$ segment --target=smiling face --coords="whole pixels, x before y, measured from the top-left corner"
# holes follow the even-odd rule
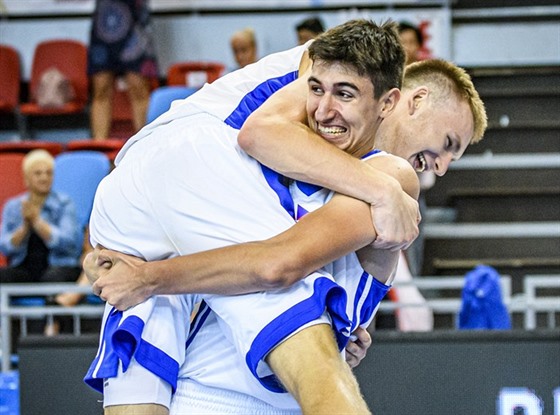
[[[414,89],[402,92],[402,97],[394,112],[387,118],[379,129],[375,147],[406,159],[418,171],[434,171],[439,177],[445,174],[451,161],[459,159],[469,144],[473,135],[474,124],[473,117],[469,104],[464,100],[460,100],[454,95],[450,94],[440,102],[434,102],[428,87],[421,86]]]
[[[312,72],[308,80],[309,87],[307,105],[308,122],[310,127],[327,141],[349,154],[360,157],[373,149],[375,136],[382,119],[390,110],[394,101],[398,99],[398,92],[392,91],[384,95],[378,101],[374,97],[374,89],[369,77],[361,76],[347,66],[337,63],[329,63],[318,61],[313,64]],[[390,103],[386,101],[390,94]]]

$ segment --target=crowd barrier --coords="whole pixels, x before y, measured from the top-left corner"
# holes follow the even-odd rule
[[[22,337],[26,336],[25,323],[27,319],[52,318],[52,316],[72,316],[74,323],[74,336],[80,336],[80,318],[102,317],[104,304],[78,305],[73,307],[51,306],[27,306],[15,305],[12,300],[17,297],[26,296],[49,295],[64,292],[78,292],[91,295],[91,287],[64,283],[54,284],[4,284],[0,290],[1,366],[2,373],[11,369],[12,320],[16,318],[22,322]],[[524,329],[533,330],[537,328],[537,315],[544,312],[547,316],[547,327],[553,329],[557,327],[558,315],[560,311],[560,275],[527,275],[524,279],[524,292],[513,296],[511,289],[511,276],[503,275],[500,279],[503,300],[510,314],[521,313],[524,317]],[[400,284],[401,286],[415,284],[426,297],[426,303],[381,302],[379,313],[388,312],[404,307],[430,307],[434,314],[444,314],[451,315],[455,324],[461,305],[461,290],[464,284],[464,276],[425,276],[416,278],[410,283]],[[456,290],[457,294],[450,297],[449,290]],[[549,295],[549,289],[556,290],[554,295]],[[445,296],[440,293],[445,292]]]

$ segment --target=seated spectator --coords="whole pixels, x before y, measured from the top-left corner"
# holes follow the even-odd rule
[[[22,167],[27,191],[8,200],[3,208],[0,235],[0,250],[8,259],[8,266],[0,269],[0,284],[9,283],[65,282],[76,281],[81,271],[79,260],[82,250],[81,232],[78,226],[75,207],[70,197],[52,191],[54,159],[46,150],[34,150],[27,154],[23,160]]]
[[[303,45],[308,41],[316,37],[325,31],[324,26],[321,20],[317,17],[312,17],[302,21],[296,25],[296,29],[298,40],[298,45]]]
[[[237,65],[237,69],[242,68],[257,61],[257,44],[254,30],[251,28],[246,28],[236,32],[231,36],[230,41],[231,48]]]

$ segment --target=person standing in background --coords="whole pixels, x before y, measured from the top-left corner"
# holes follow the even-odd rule
[[[158,78],[157,62],[152,37],[148,0],[97,0],[93,17],[88,55],[88,73],[92,82],[92,98],[90,118],[92,137],[97,140],[108,138],[110,133],[112,118],[112,104],[115,78],[123,76],[127,86],[132,109],[133,126],[137,132],[145,125],[150,92],[151,79]]]
[[[257,61],[257,45],[255,33],[252,28],[246,28],[238,31],[233,34],[230,39],[230,44],[238,69],[242,68]]]
[[[399,25],[399,35],[404,48],[406,53],[406,65],[422,60],[421,59],[419,52],[423,46],[424,42],[424,37],[420,28],[410,23],[406,22],[400,22]]]
[[[296,25],[296,31],[298,39],[298,45],[303,45],[308,41],[317,37],[317,36],[325,31],[324,26],[321,20],[317,17],[312,17],[302,21]]]

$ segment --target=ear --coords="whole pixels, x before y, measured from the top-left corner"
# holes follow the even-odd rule
[[[408,93],[409,97],[407,102],[408,106],[409,115],[413,115],[416,110],[426,101],[429,95],[429,88],[426,86],[417,86],[409,95]]]
[[[391,114],[395,108],[397,104],[401,98],[401,93],[399,89],[393,88],[383,95],[380,100],[381,100],[382,104],[380,117],[385,118]]]

